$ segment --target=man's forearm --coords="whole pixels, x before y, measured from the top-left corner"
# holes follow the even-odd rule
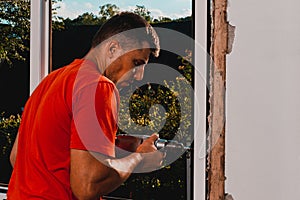
[[[97,160],[103,164],[107,167],[108,167],[108,171],[105,177],[103,177],[103,174],[98,174],[101,176],[93,176],[93,180],[91,185],[90,186],[89,192],[94,199],[93,195],[96,195],[96,197],[105,195],[106,194],[113,191],[114,190],[119,187],[122,183],[126,181],[131,174],[135,168],[142,160],[143,159],[140,153],[133,153],[126,157],[117,159],[115,158],[107,158],[103,159],[102,155],[92,153],[97,159]]]
[[[71,152],[71,174],[70,178],[72,191],[78,199],[94,199],[100,196],[107,194],[115,189],[121,185],[130,175],[135,168],[142,160],[142,156],[138,153],[133,153],[126,157],[119,159],[111,158],[98,153],[72,149]],[[79,163],[81,160],[80,164],[73,164],[75,163]]]
[[[133,153],[123,158],[117,158],[119,159],[113,158],[105,159],[104,162],[104,164],[108,166],[117,171],[121,178],[126,180],[136,167],[143,159],[141,154],[139,153]]]

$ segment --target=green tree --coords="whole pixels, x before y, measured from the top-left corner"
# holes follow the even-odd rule
[[[11,116],[8,118],[3,117],[3,112],[0,116],[0,155],[9,154],[13,145],[14,141],[16,137],[21,120],[21,116],[19,115],[15,116]]]
[[[100,23],[100,19],[95,15],[91,13],[86,12],[81,15],[80,15],[76,18],[72,20],[71,21],[68,17],[66,20],[64,20],[66,26],[71,25],[96,25]]]
[[[165,17],[159,17],[159,19],[155,19],[153,22],[157,23],[166,22],[170,22],[173,20],[171,18]]]
[[[152,18],[150,14],[152,13],[146,8],[144,7],[146,6],[140,5],[136,5],[136,8],[132,11],[135,13],[141,16],[147,20],[148,22],[152,22],[153,16]]]
[[[98,25],[103,23],[113,16],[119,12],[119,7],[113,4],[106,4],[101,6],[100,7],[99,16],[95,15],[96,14],[86,12],[74,19],[73,20],[69,18],[63,19],[61,24],[65,27],[81,25]]]
[[[183,17],[176,19],[172,20],[176,22],[180,22],[191,21],[192,20],[192,16],[185,16],[187,17]]]
[[[29,40],[30,24],[29,20],[30,18],[30,1],[21,0],[15,1],[10,0],[8,1],[0,1],[0,19],[1,23],[0,32],[0,41],[1,39],[0,48],[0,63],[5,61],[10,64],[12,59],[25,60],[25,59],[21,53],[28,49],[29,45],[24,42]]]
[[[5,0],[7,1],[0,0],[0,42],[1,40],[0,47],[0,63],[5,62],[12,64],[12,60],[16,59],[17,60],[25,60],[23,53],[29,50],[30,25],[30,0]],[[53,17],[57,17],[55,14],[58,7],[53,6],[52,12],[54,13]],[[52,5],[56,3],[62,0],[52,0]]]
[[[52,12],[52,29],[55,30],[60,30],[64,29],[65,25],[64,27],[64,21],[63,23],[64,18],[60,16],[57,15],[57,10],[60,9],[60,5],[59,7],[56,3],[60,1],[63,1],[61,0],[52,0],[52,6],[51,4]]]
[[[120,11],[119,7],[114,4],[106,4],[104,5],[103,5],[99,7],[100,9],[99,13],[101,21],[102,22],[104,22],[110,18],[115,15],[119,12],[120,12]]]

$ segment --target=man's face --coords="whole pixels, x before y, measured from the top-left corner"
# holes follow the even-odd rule
[[[115,83],[118,88],[122,88],[127,86],[131,84],[134,80],[142,80],[144,73],[144,68],[145,66],[148,62],[151,51],[150,50],[148,42],[144,42],[141,49],[137,49],[135,50],[129,51],[116,58],[108,67],[104,72],[105,76]],[[122,51],[124,50],[120,50],[118,51]]]

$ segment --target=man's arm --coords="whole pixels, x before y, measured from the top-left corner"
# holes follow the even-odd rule
[[[12,166],[13,167],[14,167],[17,153],[18,139],[18,135],[20,134],[17,134],[14,144],[12,150],[10,154],[10,162]]]
[[[100,154],[82,150],[71,149],[71,169],[70,176],[71,188],[73,192],[78,199],[83,200],[96,199],[114,190],[118,187],[129,177],[131,173],[139,163],[143,160],[143,165],[145,162],[147,167],[151,166],[157,169],[161,162],[163,155],[159,156],[155,156],[151,162],[149,162],[149,157],[145,159],[140,153],[153,152],[157,150],[154,145],[154,141],[159,137],[155,134],[154,134],[146,140],[138,147],[137,152],[130,155],[124,158],[118,159],[114,159],[108,158]]]

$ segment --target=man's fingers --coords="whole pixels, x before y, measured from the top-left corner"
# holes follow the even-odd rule
[[[153,133],[147,140],[153,143],[159,138],[159,135],[157,133]]]
[[[137,169],[137,171],[142,172],[150,172],[159,169],[163,166],[164,162],[164,153],[157,151],[153,152],[150,152],[143,154],[143,160]]]
[[[154,143],[158,138],[159,137],[157,133],[155,133],[150,136],[150,137],[143,141],[144,142],[140,145],[138,147],[136,151],[136,152],[141,153],[147,153],[156,151],[157,149],[154,144]]]

